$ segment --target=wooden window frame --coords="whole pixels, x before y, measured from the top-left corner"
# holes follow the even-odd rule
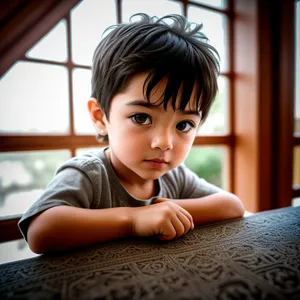
[[[235,149],[234,190],[243,200],[247,208],[251,211],[259,211],[289,206],[293,197],[292,181],[293,147],[299,143],[299,137],[295,134],[293,138],[294,123],[294,0],[267,1],[251,0],[235,0],[234,48],[235,52],[235,80],[234,84],[235,96],[235,131],[236,145]]]
[[[286,206],[290,205],[294,193],[292,189],[292,146],[300,144],[300,138],[296,134],[293,140],[293,126],[290,117],[293,113],[293,72],[290,72],[294,61],[292,53],[294,44],[293,33],[294,27],[292,15],[294,11],[293,0],[272,1],[247,0],[227,0],[229,5],[224,9],[218,9],[186,0],[174,0],[183,4],[183,12],[186,17],[189,2],[196,6],[225,14],[228,18],[228,51],[229,69],[227,73],[220,74],[229,79],[228,103],[229,121],[229,134],[217,136],[200,136],[195,139],[194,146],[213,145],[226,146],[229,150],[229,191],[236,193],[242,200],[247,210],[254,212]],[[75,65],[70,59],[72,52],[70,33],[70,11],[79,1],[64,1],[64,6],[59,8],[59,1],[53,0],[52,10],[43,16],[42,26],[25,31],[24,38],[12,40],[6,46],[11,51],[6,51],[0,60],[0,76],[17,60],[47,63],[67,67],[69,73],[70,107],[70,135],[0,135],[0,152],[17,151],[67,149],[71,150],[71,155],[75,156],[76,149],[84,147],[92,147],[106,145],[99,143],[94,136],[86,135],[75,135],[74,130],[72,83],[72,68],[81,68],[90,69],[89,66]],[[68,61],[63,63],[27,58],[24,54],[45,34],[65,17],[67,26]],[[0,228],[11,228],[8,235],[0,232],[0,242],[21,238],[20,233],[14,229],[20,216],[5,218],[0,218]],[[117,21],[121,23],[121,0],[115,0],[117,5]],[[283,23],[276,26],[276,17]],[[278,28],[283,30],[277,40]],[[14,21],[23,19],[19,15]],[[278,119],[281,126],[275,126]],[[18,29],[13,30],[15,36]],[[41,11],[47,10],[43,7]]]

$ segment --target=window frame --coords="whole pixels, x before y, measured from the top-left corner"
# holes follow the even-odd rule
[[[292,191],[292,173],[291,169],[292,161],[292,150],[295,145],[300,145],[300,134],[293,135],[290,117],[293,112],[293,76],[288,67],[293,61],[294,41],[292,36],[293,32],[293,0],[280,1],[275,5],[268,2],[256,0],[227,0],[227,7],[221,9],[187,0],[172,0],[183,3],[183,13],[186,17],[188,4],[227,15],[228,59],[228,72],[220,74],[229,79],[228,102],[228,119],[229,133],[225,135],[199,136],[195,138],[194,146],[212,146],[216,145],[227,147],[228,151],[229,181],[228,190],[238,195],[242,200],[247,210],[254,212],[286,206],[290,205],[292,197],[298,192]],[[87,135],[76,135],[74,129],[72,81],[72,73],[74,68],[90,69],[90,66],[74,64],[71,60],[72,55],[70,10],[80,1],[73,0],[71,5],[61,14],[59,19],[52,18],[56,9],[48,13],[41,31],[32,31],[25,36],[32,42],[29,48],[29,40],[21,47],[24,53],[48,31],[56,25],[63,17],[66,21],[67,27],[68,59],[66,63],[28,58],[18,52],[14,57],[18,57],[20,61],[38,62],[67,67],[69,76],[70,135],[0,135],[0,152],[40,150],[69,149],[74,157],[76,149],[107,145],[98,141],[95,136]],[[0,228],[9,224],[9,228],[15,227],[20,216],[0,218]],[[0,242],[21,238],[21,234],[12,228],[8,236],[0,232]],[[279,28],[275,26],[274,20],[279,17],[282,22],[283,32],[292,32],[288,35],[281,34],[277,42],[275,36]],[[274,59],[278,59],[280,66],[288,68],[277,76],[270,76],[277,68],[274,64]],[[117,9],[117,21],[121,22],[122,11],[121,4],[123,0],[115,0]],[[0,75],[9,64],[9,60],[1,60]],[[281,127],[272,128],[276,120],[280,120]],[[245,56],[245,46],[249,55]],[[275,107],[273,102],[274,96],[276,100]]]

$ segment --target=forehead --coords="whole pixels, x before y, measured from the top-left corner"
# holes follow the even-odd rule
[[[144,88],[145,83],[148,76],[150,72],[140,73],[135,75],[130,79],[126,88],[124,92],[129,96],[135,97],[137,101],[138,100],[143,100],[147,101]],[[150,103],[158,105],[158,104],[163,105],[163,98],[166,87],[168,82],[168,78],[164,77],[151,91],[149,101]],[[189,101],[185,109],[194,109],[196,105],[197,89],[196,85],[194,85],[192,93]],[[176,110],[179,105],[182,91],[183,87],[181,85],[178,91],[176,101]],[[170,105],[171,101],[167,104]]]

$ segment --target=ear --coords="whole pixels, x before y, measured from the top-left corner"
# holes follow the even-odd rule
[[[88,101],[88,108],[90,116],[95,128],[100,135],[106,135],[107,133],[106,127],[108,122],[107,121],[104,111],[101,109],[96,98],[90,98]]]

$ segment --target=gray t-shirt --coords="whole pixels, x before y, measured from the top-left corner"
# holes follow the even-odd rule
[[[107,148],[103,148],[97,152],[90,152],[79,157],[72,158],[60,166],[51,182],[48,185],[44,192],[22,217],[18,225],[25,239],[27,240],[27,231],[31,218],[40,213],[52,207],[63,205],[91,209],[97,209],[119,207],[134,207],[150,205],[159,197],[175,199],[179,199],[198,198],[218,192],[222,190],[200,178],[183,164],[176,168],[168,172],[156,180],[156,195],[148,199],[138,199],[129,194],[121,183],[104,153]]]

